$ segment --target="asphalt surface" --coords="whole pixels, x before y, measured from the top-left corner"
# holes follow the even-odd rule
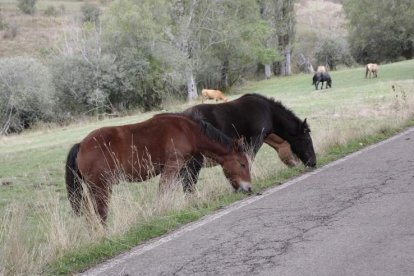
[[[188,225],[172,234],[150,242],[86,272],[86,275],[352,275],[414,275],[414,128],[397,136],[267,191],[263,195],[250,197],[198,222]]]

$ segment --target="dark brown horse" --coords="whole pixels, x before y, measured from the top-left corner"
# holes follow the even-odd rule
[[[143,181],[161,173],[159,186],[160,192],[165,192],[173,179],[178,176],[181,168],[193,155],[205,155],[221,165],[226,176],[235,190],[251,192],[251,180],[248,161],[247,157],[238,141],[231,139],[208,123],[198,120],[192,120],[182,115],[166,114],[161,114],[143,122],[129,125],[99,128],[88,135],[79,143],[73,146],[68,155],[66,166],[66,182],[69,199],[73,209],[77,214],[81,213],[83,192],[80,180],[82,179],[87,186],[96,210],[103,222],[106,221],[112,186],[118,182],[120,176],[128,181]]]
[[[365,78],[367,78],[369,76],[370,79],[372,75],[374,78],[378,78],[377,77],[379,66],[377,64],[373,63],[370,63],[366,65],[366,74]]]
[[[235,100],[226,103],[216,104],[202,104],[194,106],[184,111],[184,114],[207,121],[230,137],[235,138],[244,137],[254,157],[264,141],[277,150],[276,144],[279,143],[274,140],[270,134],[275,134],[288,143],[292,152],[307,166],[313,167],[316,166],[316,158],[310,133],[310,129],[305,118],[302,122],[295,114],[280,103],[271,99],[258,94],[247,94]],[[187,165],[187,169],[182,171],[183,178],[184,190],[190,192],[194,190],[194,186],[197,182],[199,172],[203,164],[203,156],[199,155],[194,156]]]

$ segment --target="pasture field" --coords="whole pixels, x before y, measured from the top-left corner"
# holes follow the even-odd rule
[[[0,274],[69,274],[83,269],[131,247],[144,240],[168,232],[182,224],[196,219],[234,201],[246,197],[241,194],[234,194],[219,167],[203,169],[196,194],[190,197],[184,196],[179,183],[175,183],[174,189],[168,197],[162,198],[157,197],[158,177],[142,183],[122,183],[115,187],[110,208],[108,227],[104,230],[92,222],[73,216],[67,199],[64,181],[64,165],[67,153],[72,144],[79,141],[92,130],[103,126],[133,123],[150,118],[156,111],[125,117],[76,123],[62,128],[49,128],[45,126],[25,133],[0,138]],[[365,79],[365,71],[363,67],[331,72],[333,89],[315,91],[310,75],[298,75],[248,83],[229,96],[230,101],[243,94],[254,92],[273,97],[291,109],[302,119],[307,117],[318,158],[318,165],[322,165],[345,154],[387,137],[410,125],[414,125],[414,61],[405,61],[380,66],[379,77],[375,79]],[[288,169],[276,158],[276,153],[269,147],[264,145],[257,156],[252,169],[254,192],[279,183],[304,171],[303,167]],[[189,104],[172,106],[169,111],[180,111],[187,108]]]

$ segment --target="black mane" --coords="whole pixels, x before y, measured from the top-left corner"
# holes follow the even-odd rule
[[[223,145],[229,149],[229,150],[232,148],[233,144],[233,140],[221,131],[216,128],[211,124],[203,119],[202,115],[198,113],[192,115],[188,114],[180,113],[160,113],[162,114],[158,114],[154,115],[154,117],[158,116],[169,115],[180,116],[188,119],[196,123],[200,126],[201,132],[206,135],[209,139],[213,140]]]
[[[252,93],[247,93],[249,94],[244,94],[240,99],[249,97],[253,97],[261,100],[266,102],[272,109],[276,109],[282,112],[278,112],[278,114],[285,116],[287,120],[293,120],[300,124],[302,123],[302,120],[298,117],[296,115],[293,111],[286,107],[279,101],[275,101],[275,99],[271,97],[269,98],[260,94]]]
[[[206,121],[200,120],[198,123],[200,124],[202,132],[203,133],[209,138],[225,146],[230,150],[233,144],[233,140],[226,135],[222,132]],[[193,119],[192,118],[193,121],[197,121]]]

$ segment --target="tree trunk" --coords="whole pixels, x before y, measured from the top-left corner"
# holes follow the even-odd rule
[[[291,52],[289,48],[289,46],[288,45],[285,49],[284,54],[284,60],[282,61],[281,70],[280,74],[283,76],[291,75]]]
[[[223,63],[221,73],[221,85],[220,89],[222,89],[227,90],[227,89],[229,85],[228,79],[229,65],[229,61],[227,58]]]
[[[265,69],[265,78],[268,79],[271,77],[271,68],[270,64],[266,64],[264,65]]]
[[[189,101],[193,100],[198,97],[196,83],[195,85],[195,80],[194,75],[192,70],[193,69],[188,66],[186,70],[186,74],[187,90],[187,100]]]

